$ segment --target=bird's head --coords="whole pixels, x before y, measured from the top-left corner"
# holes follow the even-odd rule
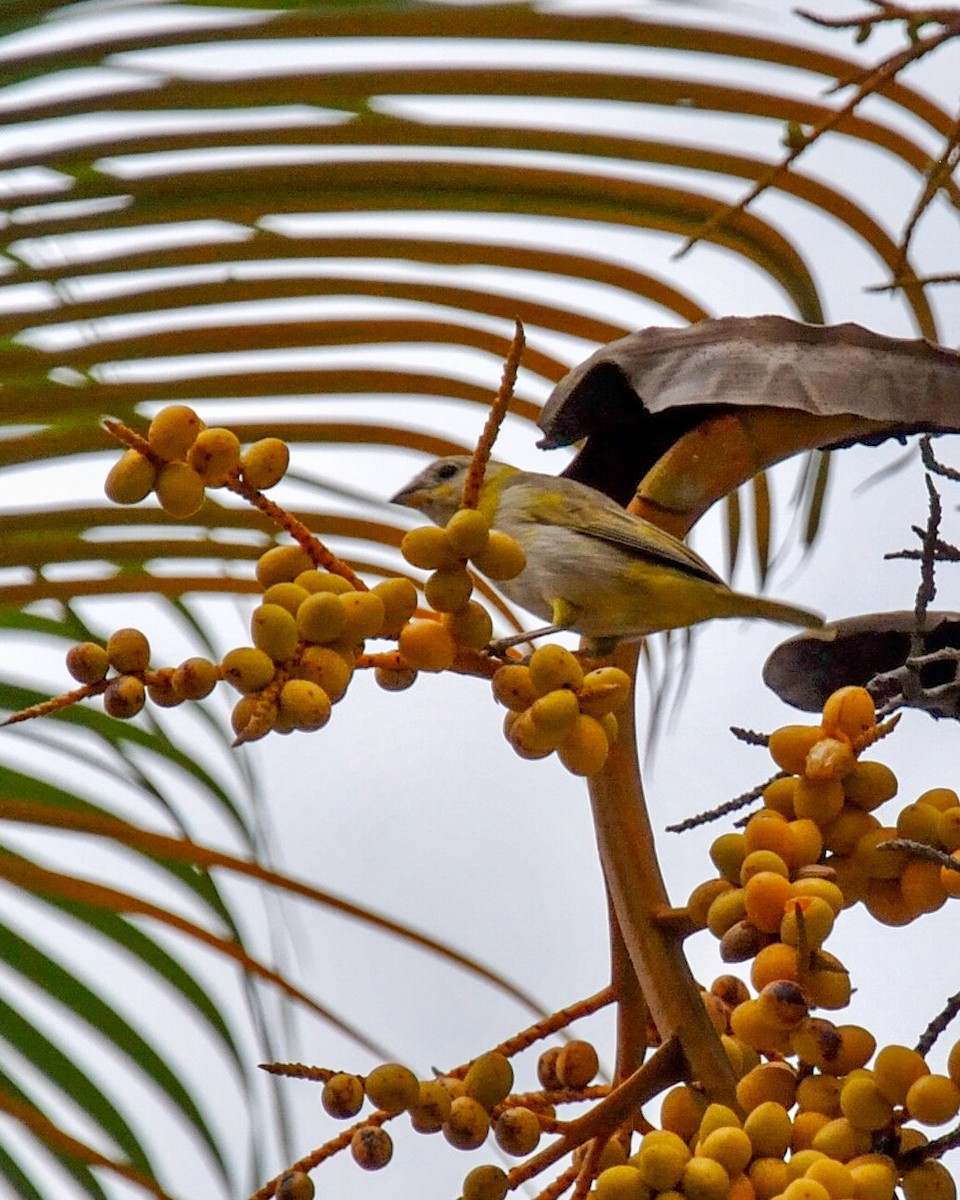
[[[390,499],[394,502],[422,512],[438,525],[445,525],[462,504],[463,490],[471,460],[469,455],[457,455],[436,459]],[[498,483],[505,475],[513,473],[513,468],[491,461],[486,469],[480,508],[487,507],[484,503],[497,493]]]

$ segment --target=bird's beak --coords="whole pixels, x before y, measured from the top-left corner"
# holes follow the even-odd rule
[[[391,502],[396,504],[415,509],[419,509],[422,507],[424,496],[418,488],[407,485],[391,497]]]

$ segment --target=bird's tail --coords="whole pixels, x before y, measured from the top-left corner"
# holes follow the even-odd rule
[[[818,614],[806,609],[764,597],[750,596],[738,593],[730,593],[730,597],[733,602],[729,616],[755,617],[793,626],[815,628],[823,626],[825,620]]]

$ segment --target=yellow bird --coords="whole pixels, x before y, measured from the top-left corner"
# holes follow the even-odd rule
[[[708,619],[726,617],[759,618],[790,625],[814,627],[824,624],[821,617],[807,610],[773,600],[732,591],[704,560],[678,539],[645,520],[628,513],[603,493],[573,480],[528,472],[492,460],[487,467],[478,507],[494,527],[512,536],[524,550],[527,565],[516,578],[496,585],[512,601],[551,623],[545,628],[497,643],[498,647],[565,630],[574,630],[596,642],[601,653],[620,640],[633,640],[658,631],[689,626]],[[438,525],[445,525],[462,504],[463,487],[470,462],[469,456],[451,456],[434,461],[391,499],[396,503],[421,511]]]

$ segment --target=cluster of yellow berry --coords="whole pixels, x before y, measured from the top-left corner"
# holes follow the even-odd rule
[[[916,1118],[909,1103],[945,1121],[960,1079],[960,1042],[950,1054],[950,1076],[932,1075],[920,1053],[897,1045],[883,1048],[869,1071],[863,1065],[874,1049],[870,1036],[861,1030],[862,1038],[849,1037],[832,1070],[814,1068],[824,1061],[821,1052],[805,1053],[817,1040],[800,1041],[797,1067],[781,1060],[753,1064],[739,1079],[736,1097],[742,1117],[725,1105],[710,1103],[696,1088],[682,1084],[663,1097],[660,1129],[646,1133],[632,1157],[615,1141],[607,1144],[621,1163],[603,1162],[593,1193],[597,1200],[680,1200],[828,1200],[893,1200],[898,1183],[907,1200],[953,1200],[957,1192],[947,1168],[932,1159],[899,1169],[894,1157],[926,1143],[921,1131],[902,1127],[906,1115]],[[726,976],[717,982],[721,992],[743,984]]]
[[[411,565],[431,572],[424,584],[424,595],[428,604],[441,618],[411,622],[401,633],[398,644],[402,660],[413,668],[434,671],[448,669],[453,664],[457,645],[480,651],[490,643],[493,628],[490,615],[480,603],[472,598],[473,579],[467,567],[468,561],[491,580],[512,579],[524,569],[525,559],[519,544],[511,537],[491,528],[488,519],[476,509],[460,509],[444,527],[424,526],[415,528],[405,533],[400,546],[401,554]]]
[[[602,768],[619,730],[615,713],[625,705],[630,695],[630,679],[626,673],[616,667],[601,667],[585,673],[577,657],[560,645],[550,644],[537,648],[527,664],[511,664],[500,668],[492,679],[495,699],[509,709],[504,724],[505,737],[521,758],[540,759],[555,751],[565,767],[576,775],[592,776]]]
[[[150,424],[145,449],[129,448],[109,471],[105,484],[106,496],[115,503],[124,505],[137,504],[154,491],[163,510],[179,520],[197,513],[205,498],[205,489],[223,487],[242,478],[251,487],[260,491],[275,486],[286,472],[289,462],[289,450],[285,442],[275,436],[261,439],[242,451],[239,439],[231,430],[220,427],[207,428],[195,412],[187,405],[169,405],[159,411]]]
[[[455,1149],[472,1151],[483,1145],[491,1132],[500,1150],[509,1156],[524,1157],[535,1151],[543,1131],[556,1121],[552,1098],[571,1100],[584,1093],[600,1068],[596,1049],[587,1041],[575,1040],[543,1052],[538,1063],[538,1075],[543,1092],[511,1096],[515,1076],[509,1058],[499,1051],[489,1051],[455,1073],[421,1081],[408,1067],[394,1063],[380,1064],[365,1077],[343,1072],[323,1071],[322,1107],[333,1119],[350,1120],[359,1114],[366,1099],[377,1111],[353,1128],[349,1145],[356,1164],[369,1171],[385,1167],[393,1155],[393,1141],[381,1123],[406,1112],[412,1128],[420,1134],[440,1133]],[[507,1190],[507,1174],[501,1167],[487,1164],[472,1169],[464,1181],[463,1200],[503,1200]],[[275,1194],[279,1200],[311,1200],[314,1185],[306,1173],[293,1169],[280,1177]]]

